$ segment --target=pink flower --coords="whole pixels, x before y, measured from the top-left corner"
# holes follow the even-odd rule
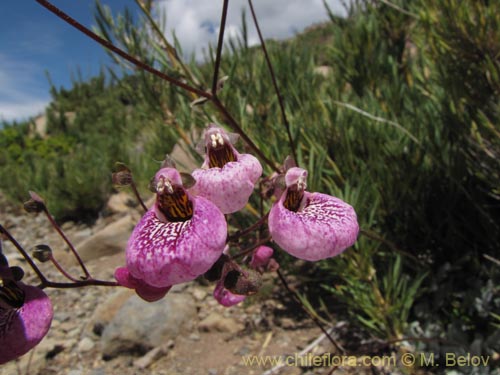
[[[307,171],[301,168],[293,167],[288,170],[285,176],[286,189],[279,200],[275,203],[271,209],[268,221],[269,229],[274,241],[287,252],[298,258],[310,261],[315,261],[335,256],[354,244],[357,238],[359,230],[356,213],[350,205],[335,197],[319,193],[310,193],[305,191],[306,185]]]
[[[155,204],[141,219],[135,228],[128,242],[126,253],[127,268],[131,276],[152,287],[163,288],[176,284],[192,280],[209,270],[221,255],[223,251],[227,235],[227,226],[224,216],[213,203],[202,197],[191,197],[183,187],[181,177],[178,171],[173,168],[162,168],[157,173],[154,180],[157,195]]]
[[[27,285],[15,279],[10,268],[5,265],[0,265],[0,365],[17,358],[26,353],[38,344],[47,333],[50,327],[53,315],[52,305],[47,295],[40,289],[36,287]]]
[[[256,182],[262,174],[262,168],[259,162],[254,156],[247,154],[241,154],[236,151],[230,139],[230,135],[221,128],[212,125],[204,132],[205,149],[206,147],[205,160],[201,169],[196,169],[192,174],[197,182],[190,191],[194,194],[207,198],[211,201],[225,214],[232,213],[241,210],[246,204],[253,191]]]
[[[226,289],[224,286],[223,278],[217,282],[217,283],[213,293],[214,298],[223,306],[228,307],[235,305],[245,300],[246,296],[242,295],[235,294]]]
[[[149,285],[142,280],[138,279],[131,275],[126,267],[120,267],[116,269],[114,274],[115,278],[120,285],[135,290],[138,296],[148,302],[153,302],[159,300],[165,296],[171,288],[170,286],[159,288]]]

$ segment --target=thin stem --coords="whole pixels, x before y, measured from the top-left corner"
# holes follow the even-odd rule
[[[267,219],[269,215],[268,211],[265,215],[260,218],[257,222],[253,224],[249,227],[243,230],[238,231],[229,237],[229,241],[234,241],[258,228],[264,224]]]
[[[246,249],[241,251],[230,258],[233,260],[240,258],[248,254],[258,247],[270,241],[272,237],[270,236],[258,242]]]
[[[130,185],[136,197],[136,198],[142,207],[145,212],[149,211],[148,210],[148,209],[141,197],[138,191],[135,183],[132,178],[131,184]]]
[[[82,269],[85,275],[85,278],[90,278],[90,275],[87,269],[79,255],[77,251],[71,242],[66,236],[62,230],[50,214],[45,204],[43,206],[43,210],[44,212],[51,224],[65,242],[68,246]]]
[[[221,18],[219,35],[218,38],[217,50],[213,77],[212,90],[212,95],[215,96],[217,95],[217,89],[219,72],[224,36],[227,15],[227,11],[229,0],[224,0]]]
[[[328,332],[317,318],[310,312],[298,297],[295,292],[291,289],[286,280],[284,276],[279,269],[276,271],[283,285],[287,291],[291,294],[293,298],[309,316],[313,321],[327,337],[334,347],[341,353],[345,353],[345,351],[340,344],[338,344]]]
[[[67,273],[64,269],[59,263],[53,256],[51,253],[50,258],[50,260],[52,263],[61,274],[70,280],[74,282],[78,282],[81,280],[76,279]]]
[[[0,226],[0,233],[4,234],[7,238],[17,249],[25,259],[30,266],[36,274],[42,283],[43,284],[44,284],[48,281],[43,274],[24,249],[10,233],[1,225]]]
[[[54,282],[46,280],[40,287],[42,289],[46,287],[51,288],[67,289],[84,287],[91,286],[107,286],[111,287],[120,286],[117,282],[111,281],[105,281],[91,278],[89,279],[76,281],[71,283]]]
[[[35,0],[41,5],[69,24],[83,33],[95,41],[123,58],[133,64],[153,74],[158,77],[171,83],[176,86],[188,91],[209,99],[213,96],[209,93],[186,84],[159,71],[132,56],[96,34],[86,27],[52,4],[48,1],[44,0]]]
[[[176,49],[170,44],[166,38],[164,33],[160,29],[158,25],[153,18],[149,10],[145,7],[144,3],[140,0],[135,0],[135,2],[139,7],[148,20],[149,23],[152,27],[157,36],[163,43],[170,60],[174,66],[179,67],[195,84],[199,84],[196,79],[183,63],[181,59],[179,59]]]
[[[272,81],[278,100],[282,116],[283,122],[285,126],[291,150],[293,158],[297,163],[297,158],[295,149],[295,145],[292,137],[288,120],[286,114],[283,101],[282,96],[279,89],[274,71],[270,59],[263,36],[262,35],[256,14],[253,5],[252,0],[248,0],[249,5],[252,15],[253,21],[257,30],[261,45]]]
[[[217,109],[220,111],[234,131],[236,131],[241,137],[256,154],[270,167],[277,172],[280,173],[279,168],[269,159],[262,152],[246,134],[236,121],[231,115],[225,107],[216,96],[212,96],[210,99]]]

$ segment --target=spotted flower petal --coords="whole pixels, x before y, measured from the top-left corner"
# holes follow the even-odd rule
[[[6,294],[8,299],[11,293],[17,294],[22,300],[21,307],[14,307],[5,302],[5,298],[0,298],[0,364],[3,364],[20,356],[26,353],[38,344],[47,333],[50,327],[53,315],[52,305],[47,295],[40,289],[17,281],[12,284],[9,267],[4,266],[0,266],[0,276],[2,283],[0,290],[2,297]]]
[[[127,268],[132,276],[153,287],[164,288],[176,284],[192,280],[209,270],[221,255],[223,251],[227,235],[227,226],[224,216],[213,203],[202,197],[192,197],[182,188],[180,175],[174,168],[163,168],[155,176],[158,188],[157,199],[154,206],[143,216],[135,228],[128,242],[126,254]]]
[[[245,300],[246,296],[244,295],[238,295],[231,292],[224,287],[222,279],[216,285],[213,294],[214,298],[223,306],[228,307],[235,305]]]
[[[238,153],[232,144],[229,136],[222,128],[211,126],[204,133],[206,150],[205,159],[201,169],[196,169],[192,174],[197,182],[190,191],[194,194],[207,198],[215,204],[225,214],[232,213],[238,211],[244,207],[253,191],[256,182],[262,173],[262,167],[257,159],[251,155]]]
[[[159,288],[147,284],[142,280],[138,279],[131,275],[126,267],[121,267],[116,269],[114,274],[115,278],[120,285],[135,290],[138,296],[148,302],[153,302],[159,300],[165,296],[171,288],[170,286]]]
[[[304,260],[315,261],[335,256],[354,244],[356,240],[359,230],[356,213],[350,205],[335,197],[319,193],[310,193],[305,190],[305,180],[308,172],[300,168],[290,168],[285,178],[287,187],[278,202],[273,205],[268,219],[269,229],[274,241],[287,252],[296,257]]]

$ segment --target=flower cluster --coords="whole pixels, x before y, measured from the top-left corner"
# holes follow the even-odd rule
[[[247,268],[240,266],[227,253],[227,225],[224,215],[241,210],[247,203],[262,172],[262,167],[254,156],[240,153],[235,149],[232,136],[219,127],[211,124],[205,131],[203,136],[205,159],[201,168],[193,171],[191,176],[195,179],[186,185],[181,175],[170,162],[162,166],[152,181],[152,189],[156,195],[155,203],[140,220],[130,237],[126,251],[126,266],[116,270],[115,277],[120,285],[137,290],[137,294],[147,301],[154,301],[163,297],[173,285],[189,281],[203,274],[208,280],[217,281],[213,296],[225,307],[237,304],[258,290],[261,273],[267,270],[276,270],[278,265],[272,257],[273,249],[263,245],[255,249]],[[336,255],[355,243],[359,230],[356,214],[351,206],[339,199],[328,195],[306,191],[307,170],[291,166],[283,175],[284,186],[276,186],[277,198],[270,211],[268,221],[269,231],[274,242],[291,255],[304,260],[316,261]]]

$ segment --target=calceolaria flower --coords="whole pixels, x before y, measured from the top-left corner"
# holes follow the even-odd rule
[[[307,171],[293,166],[286,172],[285,179],[286,188],[280,198],[271,209],[268,221],[270,232],[274,241],[282,248],[290,254],[298,258],[310,261],[315,261],[335,256],[354,244],[357,238],[359,230],[356,214],[352,206],[335,197],[320,193],[311,193],[306,191]]]
[[[153,183],[156,193],[156,201],[153,207],[144,215],[136,226],[128,242],[126,253],[126,264],[130,275],[150,286],[158,288],[165,288],[172,285],[192,280],[208,271],[219,258],[223,251],[227,235],[227,226],[224,216],[214,204],[204,197],[190,195],[183,186],[181,176],[175,168],[162,168],[156,173]]]
[[[40,289],[34,286],[26,285],[19,280],[23,273],[17,272],[16,267],[9,267],[4,256],[0,253],[0,365],[17,358],[26,353],[38,344],[48,332],[52,321],[53,313],[52,305],[47,295]]]
[[[211,201],[225,214],[233,213],[242,209],[246,204],[253,191],[256,182],[262,174],[262,167],[259,162],[254,156],[247,154],[240,154],[233,146],[230,135],[221,128],[211,124],[204,132],[205,160],[201,168],[195,170],[192,174],[197,182],[190,191],[194,194],[207,198]]]

